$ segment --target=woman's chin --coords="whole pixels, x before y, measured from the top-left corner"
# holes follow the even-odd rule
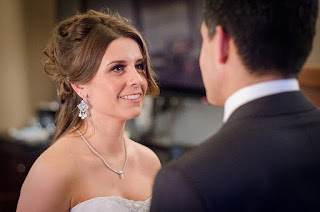
[[[138,111],[129,115],[128,120],[136,118],[141,114],[141,110],[139,111]]]

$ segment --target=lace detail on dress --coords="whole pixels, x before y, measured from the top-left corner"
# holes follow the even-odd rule
[[[86,211],[97,212],[108,211],[127,212],[145,212],[149,211],[150,208],[151,198],[148,199],[144,201],[138,201],[130,200],[116,196],[111,196],[107,197],[99,197],[87,200],[78,204],[71,209],[70,212],[81,212]]]
[[[111,196],[110,199],[112,199],[116,201],[120,204],[124,206],[124,207],[128,207],[130,210],[131,211],[137,211],[141,212],[145,211],[149,211],[151,200],[151,198],[148,199],[144,201],[138,201],[130,200],[116,196]]]

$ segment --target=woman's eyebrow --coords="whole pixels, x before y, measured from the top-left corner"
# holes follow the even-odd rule
[[[143,58],[141,58],[136,61],[137,62],[145,62],[145,59]]]
[[[121,60],[114,60],[116,61],[112,61],[108,64],[106,65],[108,66],[114,64],[120,64],[118,63],[122,64],[126,62],[127,61]]]

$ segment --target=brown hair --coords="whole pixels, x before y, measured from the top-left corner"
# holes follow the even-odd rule
[[[84,84],[90,81],[96,73],[99,67],[105,51],[110,43],[114,40],[120,37],[125,37],[130,38],[136,41],[146,62],[146,76],[148,83],[148,89],[147,93],[155,97],[159,94],[159,89],[154,79],[155,74],[151,68],[150,64],[150,60],[146,45],[140,33],[124,18],[117,14],[107,14],[100,12],[90,10],[86,13],[82,14],[78,14],[59,23],[54,32],[51,40],[47,45],[44,51],[43,63],[45,72],[50,76],[52,80],[58,83],[57,92],[60,103],[60,107],[56,119],[56,130],[53,138],[53,142],[66,133],[72,131],[74,127],[82,124],[83,122],[78,116],[79,112],[77,106],[81,101],[81,99],[72,88],[71,83],[76,84]]]

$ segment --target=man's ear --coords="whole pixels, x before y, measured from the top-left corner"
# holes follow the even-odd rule
[[[80,85],[71,83],[71,85],[74,90],[78,95],[79,97],[84,98],[86,97],[86,94],[83,92],[85,91],[84,87],[85,87],[84,85]]]
[[[228,35],[223,28],[219,25],[217,26],[216,27],[215,32],[217,37],[218,43],[218,52],[219,62],[222,63],[226,63],[227,60],[229,55],[229,37]]]

